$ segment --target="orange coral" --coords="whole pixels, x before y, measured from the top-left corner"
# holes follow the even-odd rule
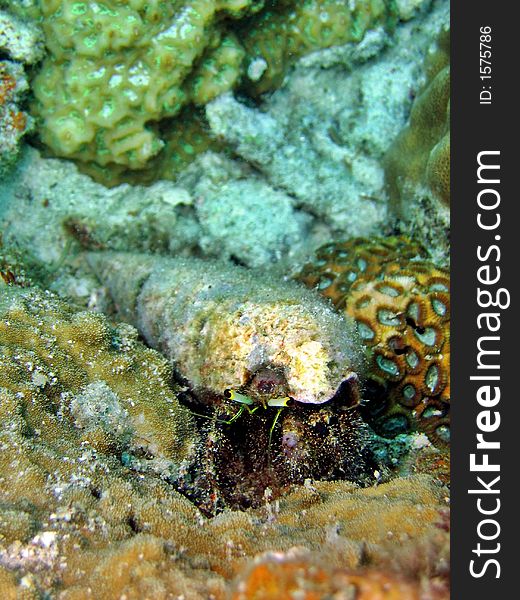
[[[5,63],[0,63],[0,104],[4,104],[10,97],[12,93],[16,86],[16,82],[14,78],[7,70]]]
[[[434,589],[422,590],[420,584],[410,582],[400,576],[372,568],[360,571],[351,571],[326,565],[315,556],[290,551],[286,553],[270,553],[257,559],[249,569],[239,579],[231,596],[231,600],[282,600],[293,597],[303,600],[320,600],[324,598],[341,597],[359,600],[414,600],[442,598],[443,594]]]
[[[18,109],[18,103],[20,96],[28,87],[22,67],[18,64],[13,62],[0,60],[0,172],[7,166],[12,164],[18,153],[20,138],[32,124],[32,120],[23,112]]]
[[[26,115],[22,112],[18,111],[14,111],[10,110],[9,114],[12,127],[21,132],[24,131],[27,123],[27,119]]]
[[[383,240],[367,240],[359,238],[336,244],[329,244],[318,251],[316,262],[304,268],[299,279],[331,299],[337,308],[344,310],[356,320],[359,332],[370,353],[371,367],[366,393],[372,401],[367,405],[366,413],[375,428],[384,435],[398,434],[412,427],[424,431],[435,444],[446,445],[449,440],[449,417],[450,395],[449,369],[450,361],[450,291],[449,273],[425,260],[426,252],[421,246],[405,237],[396,237]]]

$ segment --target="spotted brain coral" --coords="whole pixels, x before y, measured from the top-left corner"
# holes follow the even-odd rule
[[[306,266],[298,278],[332,300],[336,307],[344,311],[356,320],[358,331],[369,351],[371,367],[365,394],[370,401],[365,408],[366,414],[375,429],[384,435],[394,435],[414,427],[425,432],[435,444],[446,445],[449,441],[450,383],[449,379],[450,357],[450,285],[448,272],[428,261],[426,252],[421,246],[403,237],[367,241],[359,238],[336,244],[329,244],[318,250],[315,262]]]

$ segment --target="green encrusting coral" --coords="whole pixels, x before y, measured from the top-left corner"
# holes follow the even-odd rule
[[[16,416],[26,444],[48,443],[57,461],[60,454],[66,455],[67,440],[72,441],[87,453],[117,455],[126,465],[139,470],[153,470],[168,478],[178,478],[190,462],[196,440],[196,435],[191,414],[178,403],[168,363],[156,352],[147,348],[137,340],[137,333],[132,327],[123,324],[113,329],[103,315],[85,311],[77,312],[49,292],[3,285],[0,291],[0,386],[2,414]],[[39,436],[42,422],[49,424],[45,441]]]
[[[378,25],[393,26],[396,15],[395,2],[382,0],[355,0],[351,2],[343,0],[329,0],[285,1],[271,2],[272,6],[259,15],[246,30],[244,45],[248,59],[249,77],[245,82],[246,88],[253,96],[274,89],[281,84],[288,66],[301,56],[314,50],[362,40],[367,30]]]
[[[96,164],[98,178],[114,185],[114,171],[120,180],[128,171],[144,169],[162,151],[175,153],[175,149],[165,148],[165,131],[160,129],[162,120],[179,117],[183,107],[203,106],[220,94],[239,85],[254,96],[280,85],[287,67],[299,56],[315,49],[361,40],[368,29],[379,25],[390,26],[394,20],[393,2],[378,0],[322,0],[257,2],[253,0],[188,0],[173,2],[158,0],[107,1],[40,0],[41,22],[45,34],[48,54],[33,82],[34,97],[33,112],[40,120],[39,132],[42,141],[57,156],[77,159],[82,164]],[[160,177],[174,178],[176,161],[163,161],[166,166]],[[187,146],[192,128],[187,127]],[[182,121],[190,120],[184,111]]]

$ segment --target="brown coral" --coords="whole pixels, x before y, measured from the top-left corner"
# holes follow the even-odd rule
[[[447,29],[442,31],[439,37],[436,50],[428,58],[425,65],[427,82],[413,103],[409,122],[391,146],[385,159],[386,165],[386,180],[391,200],[399,215],[406,214],[421,193],[423,188],[427,188],[436,200],[447,206],[450,204],[450,134],[449,130],[450,112],[450,31]]]
[[[426,254],[423,248],[406,238],[401,237],[374,241],[356,239],[337,244],[329,244],[318,251],[316,262],[306,266],[298,278],[330,298],[338,308],[343,310],[356,320],[359,333],[370,352],[371,368],[365,395],[371,400],[364,409],[371,423],[382,435],[394,435],[413,427],[425,432],[435,444],[446,445],[449,441],[449,417],[450,395],[449,375],[450,355],[450,331],[449,273],[425,260]]]
[[[152,473],[146,473],[139,477],[121,467],[118,461],[99,455],[82,464],[80,458],[85,452],[68,439],[62,444],[68,458],[62,468],[64,478],[59,490],[52,478],[53,470],[62,458],[63,452],[55,454],[48,443],[47,426],[43,424],[40,444],[26,441],[19,447],[24,435],[18,432],[6,434],[13,421],[5,419],[0,456],[0,475],[5,478],[7,472],[22,469],[24,484],[10,500],[12,522],[27,523],[24,514],[31,510],[34,524],[0,540],[0,563],[9,571],[16,573],[33,592],[44,589],[68,600],[91,596],[103,600],[121,596],[167,598],[183,594],[194,600],[223,599],[230,580],[242,573],[254,556],[268,551],[288,553],[296,545],[314,554],[317,564],[328,563],[322,587],[334,589],[333,574],[341,568],[359,569],[362,563],[382,566],[380,578],[408,581],[415,587],[422,576],[443,577],[439,566],[446,558],[447,533],[435,527],[441,518],[443,489],[434,485],[425,477],[402,479],[366,491],[346,482],[319,483],[300,487],[278,502],[270,503],[267,497],[265,507],[248,513],[227,511],[211,521],[204,519],[190,503]],[[49,483],[30,478],[25,472],[26,464],[32,464],[35,471],[47,470],[51,476]],[[12,477],[3,480],[1,498],[3,504],[12,485]],[[429,547],[423,563],[416,558],[412,569],[409,558],[423,553]],[[400,547],[399,557],[392,549]],[[14,578],[9,582],[14,590]]]

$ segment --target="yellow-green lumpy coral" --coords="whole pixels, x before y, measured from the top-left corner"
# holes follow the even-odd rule
[[[164,120],[179,119],[182,108],[202,106],[241,81],[251,93],[257,94],[280,85],[287,68],[297,57],[310,50],[361,39],[368,28],[391,21],[393,3],[380,0],[318,0],[271,2],[248,0],[187,0],[172,2],[161,0],[108,0],[104,2],[63,0],[40,0],[41,20],[49,53],[33,83],[35,98],[32,111],[40,118],[40,139],[56,155],[111,169],[118,174],[147,167],[159,153],[176,152],[165,145]],[[160,172],[159,177],[173,178],[176,173]]]
[[[409,122],[392,145],[386,157],[386,179],[391,200],[400,212],[406,211],[407,203],[417,197],[418,190],[427,188],[435,199],[448,206],[450,202],[450,59],[449,51],[450,45],[449,28],[440,33],[436,50],[428,57],[425,67],[428,82],[415,100],[412,108]]]
[[[124,182],[136,185],[148,185],[159,179],[175,180],[178,173],[192,162],[198,155],[210,150],[217,152],[226,150],[224,144],[210,134],[208,125],[202,112],[186,106],[177,117],[161,121],[160,134],[164,144],[163,150],[149,161],[144,169],[133,170],[120,165],[109,164],[102,166],[93,161],[86,163],[79,163],[79,169],[107,187],[117,186]]]
[[[170,385],[171,374],[169,365],[160,355],[137,341],[137,332],[125,324],[113,329],[104,316],[90,312],[77,312],[50,294],[34,289],[25,289],[3,286],[0,290],[0,384],[4,407],[9,404],[12,410],[30,417],[32,436],[37,436],[38,423],[45,421],[52,425],[56,434],[55,444],[65,443],[60,432],[65,426],[80,446],[89,451],[120,455],[125,462],[138,468],[164,469],[168,476],[176,477],[187,464],[194,449],[195,435],[191,414],[178,404],[174,389]]]
[[[243,51],[237,41],[216,25],[217,17],[228,14],[235,16],[248,9],[252,2],[217,2],[210,0],[193,0],[182,2],[167,2],[156,0],[133,0],[129,2],[106,0],[103,4],[91,1],[75,2],[68,0],[42,0],[41,7],[45,35],[49,54],[33,84],[36,99],[34,110],[42,119],[40,132],[42,140],[58,155],[104,165],[113,163],[135,169],[141,168],[164,147],[155,125],[159,120],[177,115],[185,104],[206,102],[232,86],[238,77]]]

